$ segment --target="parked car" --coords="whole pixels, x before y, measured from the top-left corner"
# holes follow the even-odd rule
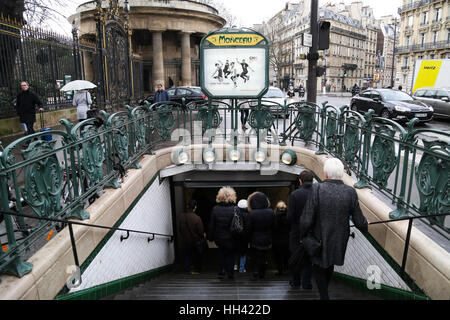
[[[185,98],[185,105],[193,101],[206,102],[208,97],[202,92],[200,87],[190,86],[182,86],[180,87],[174,87],[167,90],[171,102],[176,102],[182,104],[182,98]],[[153,105],[154,98],[154,94],[153,94],[144,99]],[[140,105],[144,104],[143,100]]]
[[[450,119],[450,88],[420,88],[414,92],[413,96],[414,98],[423,102],[433,107],[434,111],[434,117],[445,118]]]
[[[351,99],[350,105],[352,110],[364,113],[372,109],[373,109],[378,116],[394,120],[405,122],[415,117],[419,119],[422,122],[427,122],[432,120],[434,111],[432,107],[412,97],[408,94],[401,91],[390,89],[371,89],[362,92]]]

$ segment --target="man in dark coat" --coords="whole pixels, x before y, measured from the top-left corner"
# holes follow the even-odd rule
[[[288,205],[287,217],[290,224],[290,234],[289,232],[290,241],[289,246],[291,253],[295,252],[300,244],[300,218],[307,200],[311,191],[314,177],[311,171],[307,170],[303,170],[299,176],[299,181],[300,187],[291,193]],[[292,287],[298,287],[301,285],[303,289],[312,289],[311,278],[311,262],[309,261],[305,263],[305,264],[301,273],[301,284],[300,282],[300,274],[293,274],[293,280],[289,281]]]
[[[169,101],[170,101],[170,98],[168,93],[165,89],[164,91],[163,88],[162,84],[158,84],[157,89],[154,96],[154,103]]]
[[[43,111],[42,103],[37,94],[30,90],[28,83],[24,81],[25,82],[21,82],[21,93],[18,94],[16,107],[17,113],[19,117],[20,122],[26,126],[27,135],[35,133],[34,128],[34,124],[36,121],[36,107],[39,107],[39,111]]]
[[[235,210],[239,210],[236,206],[236,194],[233,188],[228,187],[224,187],[219,190],[216,200],[217,205],[213,209],[211,214],[210,225],[209,240],[214,241],[218,248],[219,254],[219,278],[223,278],[225,270],[228,279],[234,279],[233,271],[234,262],[235,258],[236,244],[231,231],[231,225]]]
[[[201,273],[201,268],[202,252],[199,252],[197,244],[200,240],[205,238],[204,229],[203,224],[200,217],[195,213],[197,209],[197,203],[195,200],[191,200],[188,205],[187,212],[181,214],[179,220],[179,226],[180,238],[183,244],[184,259],[184,263],[183,267],[185,272],[190,272],[191,257],[194,257],[194,269],[193,274]]]
[[[253,272],[253,277],[263,279],[265,275],[266,270],[268,253],[272,247],[272,236],[274,221],[274,213],[270,206],[269,201],[265,194],[260,192],[256,192],[248,197],[249,223],[250,243],[253,253],[254,264],[256,264],[257,272]]]
[[[322,245],[321,252],[316,256],[311,257],[312,265],[312,272],[319,290],[321,299],[328,300],[328,286],[334,270],[334,265],[342,266],[344,263],[345,254],[350,233],[350,218],[359,230],[366,233],[368,229],[368,223],[360,208],[356,191],[352,187],[345,185],[342,179],[344,171],[344,167],[342,163],[339,159],[334,158],[326,160],[324,167],[325,180],[323,183],[314,185],[303,212],[300,221],[300,236],[302,240],[311,230],[315,238],[322,241]]]

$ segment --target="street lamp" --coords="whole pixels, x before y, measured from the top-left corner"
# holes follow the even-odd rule
[[[397,23],[397,18],[395,18],[394,25],[394,41],[393,45],[392,62],[391,79],[391,88],[394,88],[394,71],[395,59],[396,41]]]

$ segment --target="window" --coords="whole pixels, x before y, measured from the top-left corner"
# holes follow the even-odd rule
[[[189,95],[192,93],[188,90],[186,89],[178,89],[177,91],[177,95]]]
[[[436,43],[438,39],[438,35],[439,33],[438,31],[434,31],[433,33],[433,37],[432,39],[433,43]]]
[[[414,96],[418,97],[422,97],[426,91],[424,90],[417,90],[414,94]]]
[[[450,43],[450,28],[448,28],[447,31],[447,43]]]
[[[448,95],[446,91],[444,90],[438,90],[436,94],[436,99],[442,99],[443,97],[447,97],[448,99]]]
[[[424,12],[422,18],[422,24],[427,24],[428,22],[428,12]]]
[[[408,26],[411,27],[413,26],[413,16],[411,16],[413,15],[409,16],[408,21]]]
[[[175,89],[171,89],[167,91],[169,96],[174,96],[175,94]]]
[[[420,36],[421,40],[421,45],[423,46],[425,42],[425,33],[421,33],[421,38]]]
[[[406,46],[409,47],[410,45],[410,40],[411,36],[407,36],[406,39]]]
[[[366,98],[370,98],[371,96],[371,92],[373,91],[367,91],[362,93],[361,92],[360,97]]]
[[[404,57],[404,65],[403,63],[404,67],[408,67],[408,57]]]
[[[435,19],[434,21],[436,22],[441,20],[442,8],[437,8],[435,12]]]
[[[423,96],[423,97],[428,98],[434,98],[436,94],[436,90],[427,90]]]

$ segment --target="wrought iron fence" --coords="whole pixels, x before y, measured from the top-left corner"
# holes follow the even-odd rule
[[[63,86],[65,82],[77,79],[81,76],[78,44],[72,39],[53,33],[24,25],[23,21],[13,20],[0,14],[0,118],[15,116],[14,100],[20,91],[20,81],[28,81],[31,89],[37,93],[45,106],[49,109],[53,109],[71,106],[70,97],[59,90],[59,86]]]
[[[327,153],[342,160],[350,173],[357,178],[356,188],[373,188],[392,201],[396,207],[391,214],[392,220],[409,215],[430,217],[427,222],[438,231],[448,238],[449,229],[445,227],[444,217],[435,215],[449,212],[450,133],[414,127],[418,119],[411,120],[406,128],[391,120],[377,117],[370,111],[364,115],[351,110],[346,106],[337,108],[326,103],[322,105],[309,102],[300,102],[279,104],[268,101],[211,100],[207,102],[193,102],[187,105],[170,102],[143,105],[135,107],[125,106],[121,111],[111,114],[101,111],[99,118],[91,118],[75,125],[63,119],[64,130],[38,133],[17,140],[5,147],[0,157],[0,209],[4,211],[12,210],[20,214],[31,214],[41,217],[63,219],[72,218],[85,219],[90,217],[85,210],[101,193],[104,188],[119,188],[121,177],[131,168],[140,168],[139,161],[145,154],[154,154],[154,150],[164,146],[184,145],[199,141],[204,144],[221,143],[233,146],[243,143],[256,144],[257,149],[273,145],[297,145],[311,147],[319,154]],[[26,250],[54,226],[50,221],[31,226],[21,216],[3,215],[7,233],[0,237],[2,244],[7,246],[7,251],[0,250],[0,271],[22,276],[32,267],[21,258]],[[249,131],[241,130],[240,115],[248,111]],[[34,139],[25,149],[23,146]]]

